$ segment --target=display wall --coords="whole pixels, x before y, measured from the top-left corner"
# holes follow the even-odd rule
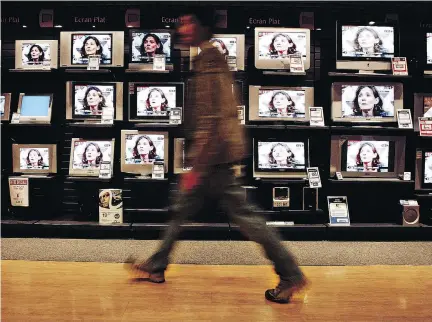
[[[243,161],[245,199],[259,206],[257,210],[288,239],[306,240],[335,239],[373,240],[431,239],[432,211],[431,187],[424,179],[424,162],[432,148],[431,137],[419,136],[417,118],[432,90],[427,53],[426,35],[432,31],[432,22],[426,14],[429,4],[411,4],[341,3],[213,3],[214,8],[227,12],[215,34],[220,38],[229,34],[231,55],[236,54],[233,88],[241,105],[245,105],[245,127],[250,139],[248,158]],[[2,216],[3,236],[29,236],[104,238],[157,238],[169,219],[169,196],[176,190],[180,172],[175,156],[176,139],[182,138],[183,127],[168,123],[168,112],[150,110],[148,97],[153,87],[160,88],[170,107],[182,107],[186,118],[194,57],[199,50],[175,45],[175,23],[185,3],[170,4],[153,2],[121,4],[89,2],[83,5],[70,2],[62,4],[27,3],[25,13],[21,4],[2,3],[1,64],[1,90],[10,106],[10,113],[2,123]],[[204,210],[185,227],[184,238],[203,239],[241,239],[237,226],[210,201]],[[289,35],[305,59],[305,73],[297,75],[290,74],[286,64],[271,65],[284,59],[265,59],[264,49],[270,46],[272,37],[278,33]],[[122,189],[123,224],[99,225],[99,193],[101,189]],[[167,59],[167,72],[153,72],[151,62],[147,64],[137,43],[150,31],[160,36]],[[347,227],[329,227],[327,196],[347,196],[351,225]],[[29,207],[11,206],[8,179],[17,176],[29,177]],[[90,34],[99,40],[103,59],[99,71],[86,70],[85,43]],[[354,39],[364,28],[372,29],[382,39],[379,53],[367,54]],[[418,200],[420,207],[420,225],[404,226],[400,199]],[[136,160],[134,152],[142,135],[151,136],[158,151],[150,161]],[[113,124],[100,125],[101,111],[92,111],[91,95],[99,96],[115,115]],[[281,166],[266,159],[277,142],[293,151],[293,158]],[[409,76],[394,76],[387,69],[391,55],[407,57]],[[289,187],[290,206],[282,208],[273,208],[273,191],[274,187]],[[399,129],[395,117],[398,109],[410,109],[415,129]],[[165,179],[144,179],[139,175],[151,173],[151,161],[164,158]],[[308,121],[310,106],[323,106],[325,127],[311,127]],[[319,167],[323,188],[310,189],[306,175],[306,167]],[[39,70],[31,55],[32,44],[39,44],[45,55],[46,70]],[[362,113],[363,96],[373,100],[380,111],[368,116]],[[112,179],[99,179],[100,161],[112,162]],[[282,112],[273,102],[276,97],[294,102],[295,109]],[[37,149],[45,164],[31,165],[31,148]],[[87,146],[102,157],[92,166],[91,153],[86,156]],[[375,159],[369,165],[360,154],[368,149]],[[38,106],[38,115],[28,115],[30,122],[26,122],[26,108]],[[12,124],[11,119],[20,106],[20,124]],[[359,74],[359,69],[369,69],[371,62],[376,74]],[[400,180],[404,172],[411,172],[411,180]],[[343,172],[344,180],[336,180],[335,171]]]

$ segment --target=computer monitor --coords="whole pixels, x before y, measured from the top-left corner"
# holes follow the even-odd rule
[[[418,190],[432,191],[432,148],[425,148],[421,149],[417,149],[416,152],[415,178],[415,189]]]
[[[399,34],[398,27],[390,23],[382,23],[384,24],[375,23],[371,25],[365,22],[344,22],[338,21],[336,25],[337,31],[337,54],[336,69],[349,70],[365,70],[369,71],[380,70],[391,70],[391,57],[399,57]]]
[[[123,120],[123,82],[92,82],[70,81],[66,83],[66,119],[71,120],[101,119],[102,115],[104,109],[112,109],[114,113],[114,120]]]
[[[209,42],[218,49],[228,62],[234,60],[236,64],[229,64],[230,70],[235,71],[240,70],[244,70],[245,66],[245,36],[242,34],[213,34]],[[193,63],[195,58],[202,50],[198,47],[190,47],[190,69],[193,70]]]
[[[310,87],[295,87],[273,86],[269,86],[249,85],[249,121],[267,122],[270,121],[285,121],[308,122],[310,118],[309,113],[309,107],[314,106],[314,88]]]
[[[186,173],[191,171],[193,167],[189,164],[187,164],[186,155],[186,140],[183,138],[175,138],[174,141],[174,174],[181,174]]]
[[[404,108],[403,103],[403,83],[369,82],[336,82],[332,84],[332,102],[331,117],[333,122],[348,123],[388,123],[397,122],[397,110]]]
[[[73,138],[71,142],[71,147],[69,171],[69,176],[99,176],[100,168],[102,162],[110,162],[112,170],[113,169],[114,151],[114,139],[103,139],[105,140],[97,139],[97,140],[78,138]]]
[[[20,115],[19,122],[22,123],[30,122],[43,123],[50,123],[51,119],[52,106],[53,94],[30,94],[20,93],[18,107],[17,111]]]
[[[145,29],[140,30],[134,29],[129,31],[129,69],[135,69],[140,70],[153,69],[153,59],[155,54],[164,54],[166,58],[166,69],[171,70],[173,69],[172,56],[172,51],[173,47],[172,40],[173,31],[166,29]]]
[[[78,31],[76,32],[60,32],[60,44],[61,48],[60,53],[60,66],[63,67],[84,68],[88,63],[88,55],[100,55],[100,67],[124,67],[124,32],[104,31]]]
[[[15,40],[15,69],[57,69],[58,65],[58,40]]]
[[[57,173],[57,167],[56,144],[12,144],[13,173],[34,174],[44,174]]]
[[[2,93],[0,97],[0,111],[1,121],[9,121],[10,115],[10,109],[11,93]]]
[[[405,137],[375,135],[371,136],[361,135],[333,135],[331,139],[331,161],[330,172],[332,176],[337,172],[341,172],[344,178],[392,178],[396,179],[403,174],[405,167]]]
[[[156,123],[169,123],[170,112],[170,108],[180,107],[184,109],[184,83],[176,82],[157,83],[153,82],[131,82],[129,85],[129,121],[135,122]]]
[[[156,161],[163,161],[166,174],[168,171],[168,165],[169,159],[168,148],[169,136],[168,132],[150,131],[126,130],[121,130],[121,172],[143,175],[148,175],[152,174],[153,164]]]
[[[307,70],[310,68],[310,30],[301,28],[260,27],[255,27],[255,67],[258,69],[276,69],[285,70],[290,68],[290,55],[301,55],[304,63],[304,69]]]

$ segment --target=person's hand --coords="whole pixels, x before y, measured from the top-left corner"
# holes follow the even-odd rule
[[[180,183],[181,190],[186,191],[187,191],[191,190],[198,185],[199,180],[199,176],[197,172],[191,171],[190,172],[183,175],[182,175]]]

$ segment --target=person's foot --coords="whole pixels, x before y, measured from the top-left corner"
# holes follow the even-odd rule
[[[148,269],[148,265],[146,262],[142,263],[137,262],[136,258],[135,258],[131,256],[126,259],[126,260],[124,264],[124,268],[130,272],[132,274],[136,276],[135,278],[140,278],[140,279],[144,278],[143,275],[148,277],[145,279],[147,280],[154,283],[164,283],[165,281],[164,271],[160,272],[152,272]]]
[[[278,303],[284,304],[289,302],[294,293],[298,292],[309,284],[308,280],[304,276],[299,282],[295,283],[285,280],[280,280],[279,284],[277,285],[275,289],[270,289],[265,292],[265,296],[267,300]]]

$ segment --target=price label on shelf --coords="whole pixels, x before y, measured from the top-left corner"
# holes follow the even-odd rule
[[[180,107],[176,107],[174,108],[170,108],[169,111],[169,124],[171,124],[180,125],[182,122],[182,108]]]
[[[153,164],[152,175],[152,179],[164,179],[164,172],[165,174],[164,167],[164,162],[162,161],[155,161]]]
[[[99,55],[89,55],[88,57],[88,61],[87,70],[99,70],[100,60],[101,56]]]
[[[13,113],[12,116],[11,120],[11,124],[19,124],[20,116],[20,114],[18,113]]]
[[[310,126],[324,126],[323,108],[321,107],[309,107],[310,119]]]
[[[301,56],[302,55],[290,55],[290,59],[289,57],[290,63],[290,72],[295,73],[303,73],[305,72],[303,60]]]
[[[153,70],[161,71],[165,71],[166,67],[166,59],[164,54],[157,54],[154,56],[153,63]]]
[[[413,128],[413,124],[411,115],[411,111],[408,109],[397,110],[398,127],[401,128]]]
[[[99,176],[99,178],[104,179],[111,179],[111,173],[112,175],[111,168],[111,163],[108,161],[102,161],[100,165]]]
[[[432,117],[419,117],[419,126],[420,136],[432,136]]]
[[[408,72],[407,61],[406,57],[393,57],[392,59],[391,57],[392,63],[392,67],[393,75],[408,75]]]
[[[308,167],[307,169],[307,173],[309,182],[309,186],[312,188],[321,188],[322,186],[319,171],[318,167]]]

